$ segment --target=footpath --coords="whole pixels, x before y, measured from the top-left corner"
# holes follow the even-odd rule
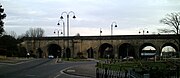
[[[96,78],[96,69],[95,65],[97,64],[83,64],[85,65],[80,65],[72,67],[69,68],[63,71],[64,73],[72,75],[81,76],[87,78]]]

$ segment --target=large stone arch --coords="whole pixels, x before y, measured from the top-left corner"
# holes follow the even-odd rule
[[[61,57],[62,52],[61,54],[61,52],[62,50],[60,46],[56,44],[49,44],[47,47],[48,55],[53,55],[56,59],[57,55],[59,57]]]
[[[175,44],[171,43],[166,43],[162,45],[161,50],[162,52],[163,47],[167,46],[171,46],[172,47],[177,51],[178,51],[178,48]]]
[[[113,47],[111,44],[107,43],[104,43],[100,45],[98,53],[99,52],[100,52],[99,55],[100,53],[99,57],[102,58],[114,58]]]
[[[134,48],[131,44],[127,43],[124,43],[119,46],[118,58],[122,58],[120,59],[124,58],[128,56],[136,58],[137,56],[135,53],[135,49]]]
[[[178,51],[178,49],[177,45],[176,45],[173,43],[168,42],[168,43],[163,44],[161,47],[160,52],[161,50],[160,54],[161,56],[163,48],[167,46],[170,46],[175,49],[175,50],[176,54],[175,52],[173,55],[177,55],[178,54],[176,51]]]
[[[156,50],[147,50],[147,52],[151,52],[154,53],[155,52],[156,53],[157,52],[157,48],[154,44],[150,43],[144,43],[140,46],[139,51],[139,55],[142,59],[142,57],[141,53],[143,53],[143,48],[148,47],[146,46],[150,46],[154,48]]]

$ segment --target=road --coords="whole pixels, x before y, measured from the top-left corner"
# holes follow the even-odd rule
[[[77,76],[69,75],[62,72],[65,69],[69,67],[78,65],[87,64],[91,64],[95,62],[69,62],[55,63],[55,59],[34,59],[34,60],[18,64],[11,65],[5,64],[0,64],[0,78],[80,78]]]

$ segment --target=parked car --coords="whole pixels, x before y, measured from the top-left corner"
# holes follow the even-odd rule
[[[131,56],[128,56],[123,58],[124,62],[126,60],[133,60],[135,58]]]
[[[53,55],[49,55],[48,57],[49,59],[53,59],[55,57]]]

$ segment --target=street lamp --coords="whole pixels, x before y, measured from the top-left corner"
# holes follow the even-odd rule
[[[102,28],[100,28],[100,37],[102,33]]]
[[[71,17],[75,19],[76,17],[74,12],[73,11],[67,12],[65,11],[61,13],[61,18],[60,16],[61,21],[63,18],[64,20],[63,15],[64,14],[68,15],[67,16],[67,35],[69,38],[69,18],[70,14],[73,14],[73,17]],[[67,42],[67,46],[69,49],[69,39]],[[64,31],[65,31],[65,30],[64,29]],[[68,59],[69,59],[69,58],[68,57]]]
[[[54,32],[55,35],[57,32],[59,38],[59,34],[63,34],[62,30],[60,29],[61,30],[55,29]]]
[[[116,27],[117,27],[117,23],[116,22],[112,22],[111,27],[111,37],[113,34],[113,26]]]
[[[69,17],[72,12],[73,16],[74,17],[71,17],[75,19],[76,17],[74,12],[73,11],[67,12],[65,11],[61,13],[61,15],[60,19],[64,19],[63,16],[63,14],[66,14],[67,16],[67,36],[69,36]]]
[[[62,19],[57,21],[59,22],[57,23],[58,27],[60,24],[61,26],[60,21],[62,21],[63,29],[63,36],[65,36],[65,24],[63,20]]]
[[[149,33],[149,30],[148,32],[147,28],[143,29],[140,29],[139,32],[140,35],[142,32],[143,36],[145,33]]]

